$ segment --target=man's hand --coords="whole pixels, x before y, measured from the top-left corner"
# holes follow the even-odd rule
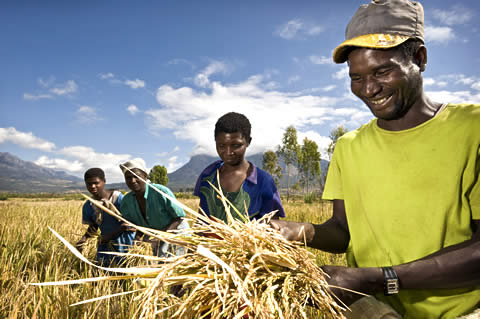
[[[86,242],[86,238],[82,237],[75,245],[75,248],[81,253],[83,250],[84,246]]]
[[[120,230],[123,232],[135,232],[136,230],[136,228],[135,228],[129,224],[124,222],[122,222],[120,226]]]
[[[324,272],[328,274],[326,277],[328,284],[336,287],[331,287],[331,291],[348,306],[363,296],[362,294],[375,294],[383,291],[383,274],[381,268],[355,268],[339,266],[323,266],[322,268]],[[349,291],[352,290],[361,293],[360,294]]]
[[[307,245],[312,239],[315,231],[312,224],[308,223],[302,223],[282,220],[272,219],[269,224],[275,229],[279,231],[282,236],[286,239],[290,241],[297,241],[302,242],[306,241]]]

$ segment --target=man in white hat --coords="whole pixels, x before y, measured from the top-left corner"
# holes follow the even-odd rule
[[[354,311],[345,313],[349,318],[453,318],[473,311],[480,303],[480,105],[468,104],[444,104],[431,101],[423,90],[422,75],[427,63],[427,53],[423,38],[423,9],[420,3],[406,0],[377,0],[360,7],[351,20],[346,31],[346,40],[334,50],[333,57],[335,63],[348,63],[352,92],[366,104],[376,118],[358,129],[348,133],[338,140],[329,169],[323,199],[333,200],[333,217],[322,225],[281,221],[271,221],[288,239],[302,241],[305,235],[309,246],[335,253],[346,253],[348,267],[325,266],[324,270],[330,275],[329,284],[370,294],[376,298],[362,298],[345,290],[335,291]]]
[[[164,231],[188,228],[188,222],[184,219],[185,215],[184,210],[158,192],[154,190],[142,180],[147,180],[148,174],[143,159],[138,158],[125,162],[119,166],[124,174],[126,184],[131,191],[123,198],[120,208],[121,213],[126,219],[135,224],[141,226]],[[168,243],[155,241],[152,245],[155,255],[161,257],[167,257],[172,253],[179,255],[184,253],[183,247],[169,247]],[[158,184],[151,184],[156,188],[173,197],[175,197],[171,190],[165,186]],[[137,230],[136,240],[145,239],[144,234]]]

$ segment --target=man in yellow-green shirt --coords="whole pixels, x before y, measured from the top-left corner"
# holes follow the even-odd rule
[[[323,198],[333,200],[333,217],[323,224],[319,225],[272,220],[272,225],[290,240],[303,240],[305,235],[309,246],[335,253],[346,252],[348,267],[325,266],[324,270],[330,275],[328,283],[376,296],[365,303],[359,296],[343,290],[336,290],[337,295],[352,307],[353,312],[345,312],[349,318],[453,318],[473,311],[480,303],[480,105],[464,104],[442,104],[431,101],[424,93],[421,74],[426,69],[427,53],[423,39],[423,8],[419,3],[406,0],[376,0],[357,11],[347,27],[346,40],[334,50],[333,57],[336,63],[348,62],[352,92],[367,105],[376,118],[358,129],[348,133],[338,140],[329,169]],[[387,311],[371,311],[373,298],[389,305]]]

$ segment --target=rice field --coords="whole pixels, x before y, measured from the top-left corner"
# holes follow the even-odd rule
[[[0,264],[0,318],[134,318],[141,301],[135,299],[135,295],[126,295],[75,306],[70,305],[84,300],[136,289],[131,281],[108,281],[77,285],[49,287],[39,287],[29,286],[28,283],[68,280],[101,276],[102,272],[87,265],[73,255],[48,229],[49,226],[70,242],[74,243],[82,236],[86,228],[81,222],[81,207],[84,201],[76,200],[54,200],[10,199],[6,201],[0,201],[0,241],[1,245]],[[284,203],[288,220],[308,221],[319,223],[330,217],[331,204],[327,202],[317,202],[305,205],[302,201]],[[318,265],[328,264],[345,265],[344,256],[313,251]],[[83,253],[90,261],[95,259],[95,241],[91,240]],[[181,202],[194,209],[199,205],[196,199],[181,199]]]

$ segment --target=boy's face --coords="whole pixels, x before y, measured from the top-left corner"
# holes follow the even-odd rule
[[[86,187],[89,192],[96,198],[100,197],[103,192],[105,183],[105,180],[102,179],[98,177],[92,177],[85,180]]]
[[[146,187],[144,182],[139,178],[133,174],[134,173],[139,176],[145,180],[146,180],[147,176],[144,172],[136,168],[132,169],[132,171],[134,172],[126,171],[124,177],[125,177],[125,181],[129,189],[136,193],[139,192],[141,193],[145,191]]]
[[[225,164],[232,166],[238,165],[242,163],[245,157],[245,153],[247,148],[249,144],[244,136],[240,132],[230,133],[226,133],[222,132],[217,135],[215,139],[216,143],[216,149],[219,156]]]

